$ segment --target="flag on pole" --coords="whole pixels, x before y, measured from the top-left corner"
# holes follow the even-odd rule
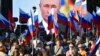
[[[69,18],[70,25],[68,26],[70,26],[71,30],[75,31],[75,26],[76,22],[74,22],[78,20],[76,19],[75,19],[74,15],[75,17],[75,13],[73,11],[69,11],[71,12],[69,13],[70,15],[69,16],[70,20]]]
[[[27,23],[27,22],[30,17],[28,14],[21,9],[19,9],[20,14],[19,17],[19,21],[22,23]]]
[[[38,11],[37,9],[34,15],[34,24],[37,29],[38,27]]]
[[[95,54],[97,50],[100,46],[100,36],[96,43],[94,49],[90,52],[89,56],[91,56],[95,55]]]
[[[55,33],[55,37],[58,37],[59,32],[58,34],[58,32],[59,26],[57,22],[56,22],[54,18],[54,27]]]
[[[54,10],[53,7],[49,13],[48,20],[48,30],[51,30],[53,28],[54,18]]]
[[[92,28],[92,27],[91,23],[78,14],[80,24],[83,29],[87,29],[88,27],[88,29]]]
[[[93,20],[92,20],[94,25],[97,27],[98,34],[100,35],[100,25],[99,27],[100,23],[100,13],[99,15],[100,12],[96,11],[99,13],[93,13]]]
[[[9,30],[10,26],[11,26],[9,21],[1,14],[0,15],[0,28],[4,28],[4,29],[8,28]]]
[[[79,22],[75,17],[75,13],[72,11],[70,11],[70,25],[69,25],[71,29],[71,30],[75,32],[79,30]]]
[[[93,16],[93,20],[92,20],[95,25],[98,26],[100,25],[100,16],[98,11],[97,10],[98,13],[94,13]]]
[[[31,18],[28,19],[28,24],[27,22],[28,30],[26,37],[26,42],[29,43],[31,39],[35,36],[35,31],[34,26],[33,22],[34,24],[32,12],[30,12],[31,14]]]
[[[77,16],[74,11],[70,11],[71,17],[72,19],[78,23],[79,23],[79,19],[75,17]]]
[[[57,15],[58,19],[58,23],[60,23],[66,26],[68,26],[68,21],[66,16],[60,12],[58,12]]]

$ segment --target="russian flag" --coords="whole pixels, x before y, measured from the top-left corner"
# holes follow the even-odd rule
[[[58,32],[59,26],[55,20],[54,21],[54,27],[55,33],[55,37],[58,37],[59,32],[58,34]]]
[[[92,25],[90,24],[92,23],[88,21],[82,17],[83,16],[78,15],[80,24],[83,29],[91,29]]]
[[[94,25],[97,27],[98,34],[100,35],[100,15],[95,13],[93,15],[93,20],[92,20]]]
[[[87,11],[87,2],[85,1],[81,3],[83,4],[82,5],[81,16],[83,16],[83,18],[87,21],[91,23],[93,18],[93,15]]]
[[[100,46],[100,36],[98,40],[99,41],[97,41],[93,50],[91,51],[93,52],[90,52],[89,56],[94,56],[97,50]]]
[[[50,12],[48,13],[50,13],[48,17],[48,30],[51,30],[53,28],[54,16],[54,9],[52,8]]]
[[[30,16],[21,9],[19,9],[20,14],[19,17],[19,21],[22,23],[27,23],[27,22],[30,17]]]
[[[94,13],[93,16],[93,20],[92,20],[95,25],[98,26],[100,25],[100,15],[96,13]]]
[[[82,6],[81,15],[83,18],[83,20],[86,24],[87,28],[91,28],[90,29],[92,28],[92,23],[93,15],[87,11],[87,4],[85,0],[83,3],[82,1]]]
[[[76,15],[74,11],[70,11],[71,17],[71,18],[77,22],[78,23],[79,23],[79,19],[74,17],[76,16]]]
[[[28,19],[28,31],[26,37],[26,42],[29,43],[31,39],[35,36],[35,30],[34,26],[33,22],[34,24],[32,13],[31,11],[31,18]]]
[[[78,31],[79,29],[79,24],[78,20],[73,16],[75,16],[72,12],[71,10],[69,19],[68,22],[69,20],[69,25],[70,29],[74,31]]]
[[[58,23],[60,23],[66,26],[68,26],[68,21],[66,16],[60,12],[58,12],[57,15],[58,19]]]
[[[10,23],[1,13],[0,15],[0,28],[6,29],[7,27],[9,30],[10,24]]]
[[[8,19],[11,25],[11,28],[9,28],[13,31],[14,31],[15,25],[14,18],[12,16],[11,10],[8,10]]]
[[[34,15],[34,23],[36,28],[38,28],[38,12],[37,9]]]
[[[74,28],[73,21],[69,16],[68,21],[68,25],[71,30],[76,30]]]

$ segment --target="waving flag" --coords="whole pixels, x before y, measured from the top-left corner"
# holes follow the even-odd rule
[[[58,19],[58,23],[60,23],[66,26],[68,26],[68,21],[66,16],[60,12],[58,12],[57,15]]]
[[[68,19],[68,23],[69,27],[71,30],[75,30],[74,27],[73,23],[73,19],[69,17]]]
[[[69,23],[70,21],[69,26],[71,29],[71,30],[76,31],[80,30],[79,29],[79,21],[74,17],[75,15],[71,10],[70,13],[70,18]]]
[[[80,15],[78,14],[79,19],[81,27],[84,29],[87,29],[88,27],[89,31],[92,27],[92,24],[91,26],[93,17],[87,10],[87,6],[85,5],[87,5],[86,1],[83,1],[81,5],[82,5],[82,8],[80,12],[82,13]]]
[[[100,14],[98,13],[94,13],[93,16],[93,20],[92,20],[94,25],[97,27],[98,34],[100,35]]]
[[[81,27],[84,29],[88,29],[86,28],[90,29],[92,27],[91,23],[82,17],[83,16],[78,15]]]
[[[30,16],[21,9],[19,9],[20,13],[19,20],[21,23],[27,23],[27,22],[30,17]]]
[[[94,48],[90,54],[88,55],[90,56],[94,56],[97,50],[100,46],[100,36],[98,40],[96,43]]]
[[[38,12],[37,9],[34,15],[34,19],[35,27],[38,28]]]
[[[86,21],[87,21],[86,26],[90,28],[91,30],[92,26],[91,24],[92,24],[93,15],[87,11],[87,4],[85,0],[83,3],[82,1],[82,5],[81,16],[83,16],[85,22]]]
[[[57,22],[54,20],[54,27],[55,33],[55,37],[58,37],[58,30],[59,26]]]
[[[73,20],[74,20],[78,23],[79,23],[79,19],[74,17],[76,16],[76,15],[74,11],[70,11],[71,16]]]
[[[10,10],[8,10],[8,19],[11,25],[11,28],[10,28],[13,32],[15,27],[14,17],[13,19],[12,14]]]
[[[10,27],[10,23],[1,13],[0,15],[0,28],[9,28]]]
[[[100,16],[98,11],[97,10],[98,13],[94,13],[93,16],[93,23],[98,26],[100,25]]]
[[[27,43],[31,41],[30,40],[35,36],[35,31],[33,23],[34,23],[33,19],[32,12],[30,12],[31,14],[31,18],[28,19],[28,31],[26,37],[26,41]]]
[[[48,17],[48,30],[51,30],[53,28],[54,18],[54,10],[52,8],[51,11],[48,13],[50,13]]]

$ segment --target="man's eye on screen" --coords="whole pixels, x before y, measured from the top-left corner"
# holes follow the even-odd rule
[[[57,6],[53,5],[52,4],[52,8],[57,8]]]
[[[46,5],[43,6],[47,8],[50,6],[46,4]]]

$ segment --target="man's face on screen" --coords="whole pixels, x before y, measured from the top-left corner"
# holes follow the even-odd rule
[[[55,18],[57,18],[57,14],[56,16],[58,10],[59,10],[60,7],[59,0],[40,0],[40,8],[43,19],[47,22],[48,18],[49,12],[53,7],[54,9],[54,14]]]

